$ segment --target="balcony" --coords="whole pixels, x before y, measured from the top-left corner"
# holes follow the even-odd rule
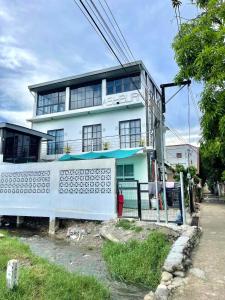
[[[147,147],[146,140],[146,133],[142,133],[138,135],[112,136],[102,136],[104,137],[82,140],[83,139],[70,140],[66,140],[58,142],[51,142],[43,141],[41,144],[41,151],[40,160],[56,160],[66,153],[77,154],[94,151],[103,151],[121,149],[131,149],[141,147]],[[149,145],[148,147],[152,148],[152,136],[150,136],[149,141]]]

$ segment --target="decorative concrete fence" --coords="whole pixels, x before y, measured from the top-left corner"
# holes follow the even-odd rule
[[[48,217],[52,220],[56,218],[71,218],[95,220],[107,220],[116,217],[116,192],[115,163],[115,159],[99,159],[99,160],[56,162],[17,164],[0,164],[0,215]]]

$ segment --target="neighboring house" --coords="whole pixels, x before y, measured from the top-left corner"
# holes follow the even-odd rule
[[[166,146],[166,160],[171,166],[175,167],[177,163],[178,164],[182,164],[186,169],[189,166],[195,166],[197,170],[197,173],[199,173],[199,148],[189,144],[181,144],[179,145],[172,145]]]
[[[4,123],[0,123],[0,162],[13,163],[19,163],[36,162],[39,160],[40,152],[40,148],[41,140],[52,140],[52,136],[46,134],[41,132],[24,127],[18,125],[2,122]]]
[[[152,110],[159,114],[160,102],[160,91],[144,65],[142,61],[138,61],[125,65],[126,70],[119,66],[96,71],[61,79],[29,86],[29,90],[34,96],[35,101],[32,120],[30,119],[33,129],[41,131],[54,137],[54,141],[43,142],[41,149],[41,160],[51,160],[58,159],[66,152],[70,152],[70,154],[78,154],[83,152],[98,151],[107,151],[119,149],[140,149],[135,155],[122,159],[117,159],[117,179],[136,179],[146,183],[151,177],[150,152],[153,148],[153,132],[154,120]],[[158,141],[160,140],[159,133],[157,132]],[[160,147],[159,142],[155,142]]]

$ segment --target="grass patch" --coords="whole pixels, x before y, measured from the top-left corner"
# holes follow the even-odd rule
[[[143,230],[144,229],[140,226],[136,226],[134,219],[133,221],[130,221],[126,219],[121,219],[121,221],[120,219],[116,225],[116,227],[123,228],[125,230],[132,230],[136,232],[139,232]]]
[[[53,264],[44,259],[33,255],[29,247],[21,242],[16,238],[8,236],[5,231],[1,232],[7,236],[0,239],[0,300],[79,300],[109,299],[109,291],[92,276],[87,276],[79,275],[68,272],[62,267]],[[6,288],[6,267],[9,259],[18,259],[21,264],[19,271],[19,286],[14,290],[9,292]]]
[[[148,237],[145,241],[139,241],[133,240],[126,243],[125,244],[109,242],[105,242],[103,246],[103,256],[107,264],[109,270],[113,277],[122,281],[132,284],[134,284],[150,288],[152,291],[156,288],[160,281],[161,277],[161,269],[163,265],[165,259],[169,252],[171,246],[171,242],[170,242],[165,234],[155,231],[153,231]]]

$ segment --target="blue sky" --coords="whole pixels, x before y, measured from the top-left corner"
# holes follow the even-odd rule
[[[33,98],[26,87],[31,84],[42,82],[111,66],[118,64],[102,41],[75,5],[73,0],[34,0],[30,1],[24,0],[0,0],[0,121],[6,121],[29,126],[29,123],[25,122],[32,114]],[[171,45],[173,38],[177,31],[177,27],[174,12],[171,5],[171,0],[152,1],[148,0],[107,0],[133,52],[136,59],[142,59],[155,81],[159,84],[173,81],[177,71],[174,55]],[[187,112],[187,89],[182,92],[167,105],[166,121],[168,125],[174,128],[188,141]],[[199,121],[195,110],[191,101],[191,142],[196,143],[200,139]],[[196,14],[197,10],[188,0],[184,0],[181,10],[182,17],[188,18]],[[193,91],[197,102],[201,91],[199,85],[193,84]],[[174,135],[168,134],[168,140],[172,143],[182,143]],[[167,96],[171,95],[177,89],[172,89],[167,92]],[[93,1],[98,5],[98,0]]]

